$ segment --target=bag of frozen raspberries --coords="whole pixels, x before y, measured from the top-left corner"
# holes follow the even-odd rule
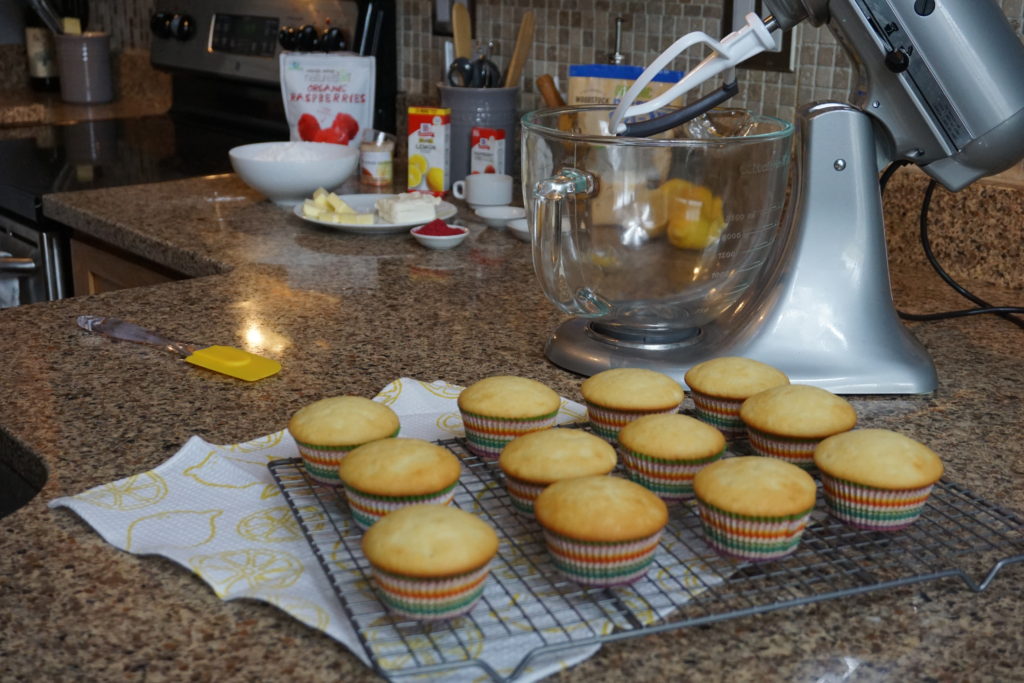
[[[280,56],[280,79],[283,101],[292,141],[315,141],[358,146],[362,131],[372,129],[375,91],[375,57],[350,54],[283,52]]]

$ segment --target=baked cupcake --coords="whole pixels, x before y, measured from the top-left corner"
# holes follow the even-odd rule
[[[445,447],[419,439],[405,438],[387,438],[365,444],[351,451],[339,464],[338,471],[353,517],[359,526],[365,530],[385,515],[399,508],[414,504],[450,504],[461,473],[461,464],[458,458]]]
[[[498,550],[498,536],[491,527],[473,514],[452,506],[423,504],[404,507],[386,516],[372,526],[362,538],[362,551],[372,567],[372,578],[385,605],[397,615],[423,620],[447,619],[469,612],[483,593],[491,562]]]
[[[482,458],[497,459],[506,444],[518,436],[553,426],[561,404],[559,395],[544,384],[532,379],[513,376],[492,376],[472,384],[460,393],[458,403],[464,425],[468,450]]]
[[[782,557],[795,551],[815,505],[816,485],[811,475],[801,468],[779,459],[759,456],[746,456],[722,459],[703,468],[694,478],[693,487],[704,532],[711,546],[723,554],[747,560],[769,560]]]
[[[685,395],[682,385],[666,375],[649,369],[633,368],[617,368],[599,372],[581,383],[581,393],[586,403],[589,421],[596,433],[614,443],[621,428],[633,420],[648,414],[677,412],[683,402]]]
[[[668,517],[667,505],[649,490],[631,481],[613,476],[590,476],[562,480],[549,485],[535,500],[534,509],[537,521],[541,525],[549,553],[557,569],[574,581],[588,586],[610,586],[630,583],[644,576],[652,561]]]
[[[697,418],[717,428],[728,438],[739,438],[746,435],[746,428],[739,416],[740,408],[744,400],[762,391],[789,384],[789,379],[786,374],[771,366],[752,359],[740,357],[720,357],[700,363],[686,372],[684,379],[691,392]]]
[[[505,475],[506,488],[516,509],[533,517],[533,503],[537,496],[549,485],[559,480],[583,476],[610,474],[617,463],[617,456],[614,448],[604,439],[580,429],[570,428],[552,428],[520,436],[510,442],[501,453],[498,463]]]
[[[941,478],[944,470],[941,460],[931,449],[904,435],[884,429],[859,429],[839,434],[823,440],[815,449],[814,460],[819,470],[827,506],[834,516],[854,527],[880,531],[898,530],[910,525],[920,516],[934,484]]]
[[[397,435],[400,427],[398,416],[388,407],[381,403],[357,396],[339,396],[320,400],[304,407],[295,413],[288,423],[288,429],[295,441],[307,472],[311,478],[326,484],[339,485],[338,465],[348,452],[365,443]]]
[[[857,415],[851,404],[844,399],[824,389],[805,385],[784,385],[755,394],[742,403],[740,417],[747,427],[750,444],[754,451],[761,455],[779,458],[808,469],[814,466],[813,457],[814,449],[822,439],[852,429],[857,421]]]
[[[726,439],[718,429],[686,415],[674,413],[646,415],[628,424],[619,432],[618,439],[625,466],[631,479],[649,489],[664,500],[673,501],[692,496],[692,479],[699,470],[723,456],[725,452]]]

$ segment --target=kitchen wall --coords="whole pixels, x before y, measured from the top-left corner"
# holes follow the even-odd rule
[[[697,29],[716,37],[722,34],[723,0],[595,0],[588,6],[575,0],[474,0],[474,36],[497,42],[496,60],[503,66],[511,53],[520,19],[526,8],[534,11],[537,25],[531,59],[526,63],[520,106],[524,111],[539,105],[532,84],[537,76],[548,72],[560,80],[563,92],[568,65],[604,62],[614,46],[615,17],[625,17],[622,48],[628,63],[644,65],[680,36]],[[802,24],[794,30],[798,66],[793,73],[747,70],[741,72],[741,93],[732,102],[791,120],[799,104],[822,99],[846,99],[852,76],[848,61],[827,31]],[[395,0],[398,9],[399,89],[411,104],[438,102],[436,85],[445,70],[443,47],[446,37],[432,35],[432,0]],[[91,3],[91,26],[111,31],[113,49],[149,49],[149,23],[153,0],[108,0]],[[1002,0],[1001,6],[1018,32],[1024,22],[1024,0]],[[673,68],[690,69],[700,58],[696,50],[689,59],[677,61]]]

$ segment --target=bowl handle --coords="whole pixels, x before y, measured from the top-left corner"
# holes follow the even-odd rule
[[[563,259],[563,221],[565,200],[585,200],[595,195],[598,189],[597,180],[591,173],[567,167],[559,170],[555,175],[539,181],[534,185],[532,196],[532,252],[535,272],[546,295],[560,308],[567,313],[587,317],[601,317],[611,312],[611,304],[585,285],[576,286],[572,283],[582,283],[585,278],[570,270],[580,269],[581,264]],[[574,253],[578,234],[578,210],[569,213],[569,238]]]

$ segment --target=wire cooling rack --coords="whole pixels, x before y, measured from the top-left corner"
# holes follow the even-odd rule
[[[390,615],[372,590],[369,565],[360,551],[361,532],[352,519],[341,489],[319,484],[306,476],[300,459],[277,460],[268,466],[353,625],[363,648],[379,674],[391,679],[441,673],[453,677],[516,680],[553,663],[566,666],[586,657],[603,643],[947,577],[959,577],[972,592],[984,590],[1004,566],[1024,560],[1024,521],[945,480],[936,484],[922,517],[904,531],[884,533],[852,529],[826,514],[821,500],[795,554],[766,563],[747,563],[720,557],[704,541],[694,506],[675,503],[658,552],[646,576],[629,587],[587,590],[560,575],[548,558],[537,523],[515,511],[505,490],[500,469],[469,454],[461,438],[438,441],[461,458],[465,468],[453,504],[482,516],[497,530],[501,542],[482,601],[467,615],[449,621],[417,622]],[[732,452],[744,452],[741,444],[729,447]]]

